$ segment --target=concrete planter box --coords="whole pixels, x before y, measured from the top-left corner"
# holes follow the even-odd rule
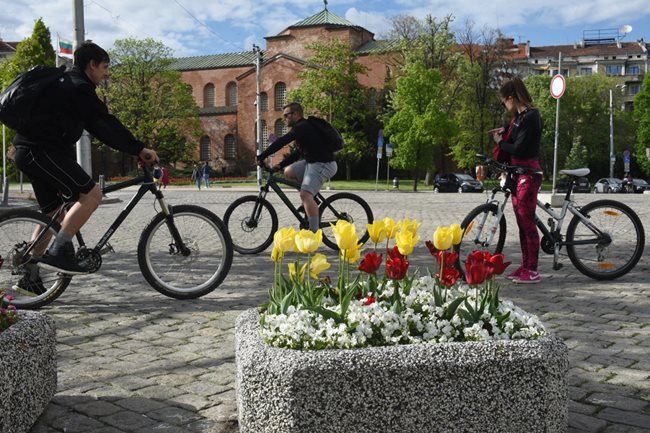
[[[240,433],[265,433],[296,432],[307,433],[450,432],[504,433],[565,432],[567,428],[568,408],[567,384],[568,352],[563,342],[555,336],[548,336],[538,340],[482,343],[457,343],[410,345],[348,350],[306,351],[273,348],[265,345],[259,337],[259,313],[254,309],[241,313],[236,322],[236,381]]]
[[[57,384],[56,345],[55,325],[52,319],[41,313],[29,311],[19,311],[20,320],[0,334],[0,433],[19,433],[28,432],[41,414],[55,393]]]

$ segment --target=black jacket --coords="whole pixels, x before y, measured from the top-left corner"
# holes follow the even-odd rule
[[[537,108],[531,108],[518,114],[512,127],[513,129],[507,142],[502,140],[499,144],[503,150],[507,151],[514,157],[518,159],[527,159],[539,157],[541,137],[543,126],[543,121]]]
[[[266,148],[258,157],[259,160],[263,160],[294,140],[296,144],[295,149],[283,159],[279,166],[285,167],[303,157],[308,163],[317,162],[330,162],[335,160],[335,154],[330,151],[324,137],[319,132],[316,128],[303,118],[296,123],[288,133],[277,139]]]
[[[96,93],[96,86],[82,70],[74,69],[65,73],[64,80],[48,88],[34,109],[34,121],[27,127],[17,132],[14,141],[14,145],[21,146],[34,147],[58,151],[74,157],[74,145],[81,136],[84,129],[101,141],[111,147],[136,156],[144,148],[144,144],[136,139],[133,135],[116,117],[109,113],[105,103],[99,99]]]

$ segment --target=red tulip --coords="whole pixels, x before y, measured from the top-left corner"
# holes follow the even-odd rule
[[[466,264],[465,278],[468,284],[473,285],[477,285],[483,283],[486,279],[490,277],[491,271],[490,267],[484,262],[473,263],[468,260]]]
[[[460,272],[454,267],[449,267],[444,269],[442,276],[439,276],[440,280],[445,287],[450,287],[454,285],[460,277]]]
[[[370,305],[376,302],[376,299],[374,297],[370,296],[369,295],[364,303],[365,306]]]
[[[375,274],[379,268],[383,260],[383,256],[373,251],[365,255],[358,268],[361,271],[370,274]]]
[[[431,240],[427,240],[426,239],[425,244],[429,251],[432,256],[437,257],[439,250],[436,249],[432,241]]]
[[[493,268],[493,273],[497,275],[501,275],[512,262],[504,262],[504,255],[499,253],[498,253],[491,256],[489,260]]]
[[[394,246],[389,252],[389,257],[390,259],[397,258],[404,258],[404,256],[399,252],[399,248],[396,246]]]
[[[386,273],[389,278],[395,280],[400,280],[405,277],[409,266],[409,262],[404,258],[395,257],[387,259],[386,268]]]

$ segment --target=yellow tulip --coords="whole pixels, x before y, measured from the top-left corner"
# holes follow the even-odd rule
[[[338,220],[336,224],[332,225],[332,229],[337,245],[340,250],[346,250],[354,247],[358,242],[358,237],[355,225],[344,220]]]
[[[397,231],[398,227],[396,223],[392,218],[388,217],[387,217],[383,219],[384,226],[386,230],[386,236],[389,240],[394,238]]]
[[[434,233],[433,240],[435,248],[439,250],[448,250],[452,245],[453,238],[453,234],[449,227],[444,227],[440,226],[442,227],[438,227]]]
[[[297,273],[297,265],[294,261],[294,263],[290,263],[288,264],[289,276],[290,279],[294,279],[298,278],[299,282],[304,280],[304,272],[306,264],[301,267],[299,277],[296,277]]]
[[[453,239],[451,244],[455,245],[459,244],[462,240],[463,230],[460,225],[455,223],[450,225],[449,228],[451,230]]]
[[[274,248],[278,249],[283,253],[289,251],[295,251],[296,247],[295,242],[296,230],[292,227],[285,227],[278,230],[274,235]]]
[[[305,229],[303,229],[295,235],[295,243],[297,250],[301,253],[308,254],[313,252],[317,250],[321,244],[322,240],[322,230],[319,229],[316,233]]]
[[[278,262],[283,258],[284,253],[276,246],[274,246],[271,256],[272,260],[277,263]]]
[[[386,228],[383,220],[376,220],[371,224],[367,224],[367,228],[370,238],[373,243],[377,244],[383,242],[386,238]]]
[[[398,223],[398,232],[408,231],[415,235],[417,234],[417,231],[421,224],[419,223],[414,219],[412,221],[407,218],[404,219]]]
[[[316,253],[311,259],[310,268],[310,274],[312,278],[316,279],[320,273],[330,268],[331,264],[327,260],[325,255],[320,253]]]
[[[396,236],[396,243],[399,251],[403,256],[408,256],[412,253],[415,246],[421,237],[408,230],[403,230],[398,232]]]
[[[361,253],[361,249],[360,248],[361,244],[356,244],[353,248],[342,250],[340,251],[341,258],[349,263],[356,263],[360,258]]]

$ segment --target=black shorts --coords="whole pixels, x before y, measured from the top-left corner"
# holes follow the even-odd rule
[[[91,178],[76,161],[65,156],[56,153],[50,150],[34,149],[22,146],[16,146],[15,160],[17,167],[29,177],[38,203],[43,213],[48,213],[54,211],[64,202],[77,201],[80,193],[88,193],[94,188],[95,184]]]

